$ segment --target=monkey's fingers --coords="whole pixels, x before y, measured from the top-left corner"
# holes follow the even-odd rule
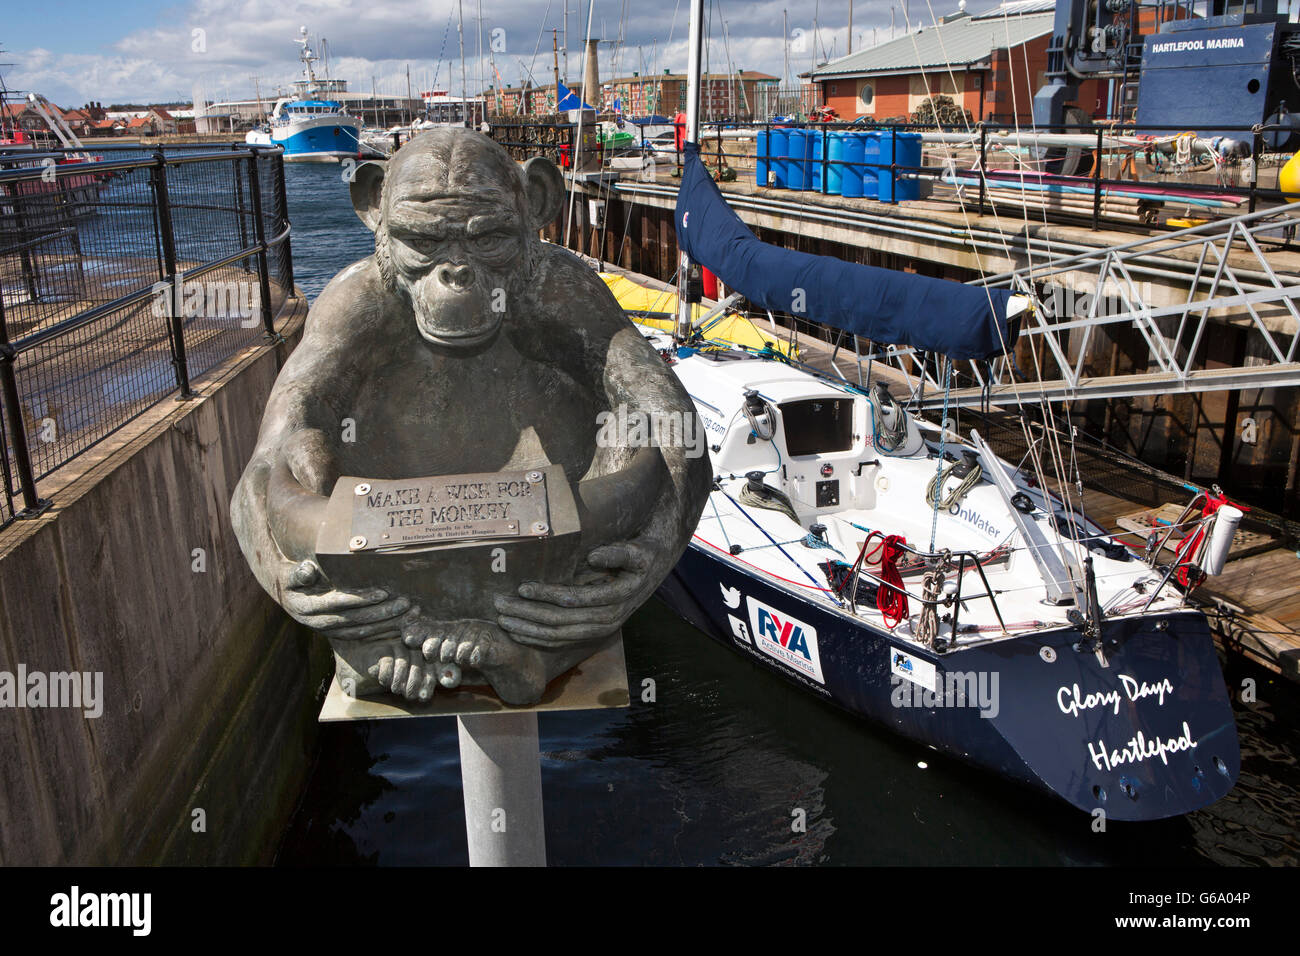
[[[626,569],[632,571],[646,571],[651,563],[651,556],[646,550],[638,546],[626,543],[604,546],[594,549],[588,556],[588,563],[594,567],[609,570]]]
[[[297,591],[286,592],[282,597],[283,607],[292,614],[301,615],[336,614],[375,605],[388,599],[388,593],[382,589],[374,588],[354,592],[333,590],[318,594],[309,594]]]
[[[405,655],[399,652],[394,655],[391,679],[391,684],[381,680],[381,684],[390,690],[395,694],[404,695],[410,669],[410,661]]]
[[[335,611],[317,611],[302,616],[303,622],[316,629],[329,631],[335,629],[388,621],[403,614],[409,608],[409,600],[404,597],[398,597],[387,601],[359,606],[348,607]]]
[[[302,590],[316,585],[324,581],[324,575],[322,570],[316,562],[309,559],[301,562],[293,569],[288,580],[288,588],[294,590]]]
[[[604,582],[587,585],[558,585],[530,582],[520,585],[518,593],[521,597],[566,608],[585,607],[596,607],[623,602],[635,595],[644,584],[644,576],[634,573],[618,574]]]
[[[596,639],[608,635],[611,631],[609,625],[596,625],[588,624],[553,627],[503,615],[498,620],[499,625],[511,634],[516,641],[523,645],[545,649],[553,649]]]
[[[498,597],[495,602],[496,609],[503,615],[545,625],[562,626],[590,624],[601,625],[611,628],[620,622],[625,607],[619,603],[594,606],[562,607],[536,601],[531,601],[503,595]]]
[[[348,640],[355,640],[390,637],[396,639],[400,639],[400,628],[395,625],[391,619],[379,622],[345,627],[337,627],[321,631],[331,639]],[[310,627],[310,623],[303,621]]]
[[[379,661],[368,669],[369,673],[376,679],[380,686],[386,688],[390,686],[392,682],[395,664],[395,659],[390,655],[382,656]]]

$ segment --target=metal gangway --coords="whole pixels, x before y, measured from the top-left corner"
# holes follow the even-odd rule
[[[955,364],[948,406],[1124,397],[1300,385],[1300,253],[1282,244],[1293,238],[1300,223],[1299,202],[1088,251],[1057,254],[1036,252],[1032,265],[975,280],[970,284],[1011,289],[1027,298],[1030,306],[1022,315],[1019,354],[1036,354],[1048,376],[1034,376],[1036,369],[1022,370],[1010,356]],[[860,360],[885,363],[906,377],[915,407],[938,408],[944,404],[946,375],[942,357],[873,341],[869,351],[859,351]],[[1148,367],[1115,374],[1099,374],[1088,363],[1089,346],[1100,329],[1134,328],[1148,346]],[[1246,329],[1244,357],[1216,355],[1208,368],[1201,347],[1213,322]],[[1287,271],[1272,263],[1268,246],[1276,259],[1289,258],[1296,271]],[[1081,304],[1073,291],[1083,284],[1090,291]]]

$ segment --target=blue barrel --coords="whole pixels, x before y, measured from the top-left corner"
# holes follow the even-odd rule
[[[861,198],[863,194],[863,165],[866,135],[861,133],[846,133],[842,154],[843,165],[841,195],[848,198]]]
[[[922,141],[921,134],[913,132],[899,132],[892,134],[893,164],[899,168],[896,175],[888,167],[881,169],[878,176],[878,187],[879,199],[884,202],[893,202],[918,199],[920,194],[920,183],[917,179],[896,178],[912,172],[904,167],[921,167]],[[890,144],[882,138],[881,162],[887,164],[891,162]]]
[[[792,190],[806,190],[810,188],[810,163],[812,140],[809,131],[802,129],[791,129],[788,136],[789,154],[792,158],[787,165],[787,187]]]
[[[889,133],[878,130],[874,130],[859,134],[864,141],[863,160],[864,164],[889,164],[888,156],[884,151],[884,138]],[[861,195],[865,198],[874,199],[878,198],[878,179],[879,169],[878,165],[864,165],[861,169],[863,183]]]
[[[768,132],[761,130],[757,132],[756,145],[756,186],[767,186],[769,165],[767,157],[768,151]]]
[[[787,160],[779,158],[789,154],[789,129],[774,128],[770,131],[769,142],[770,168],[773,175],[773,187],[781,189],[787,188]]]
[[[828,163],[826,173],[827,194],[838,195],[842,192],[843,157],[847,133],[833,132],[828,135],[828,141],[826,146]]]

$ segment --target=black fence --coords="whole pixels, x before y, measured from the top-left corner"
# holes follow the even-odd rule
[[[167,397],[189,398],[195,381],[239,351],[277,338],[276,320],[294,288],[282,151],[256,148],[96,146],[80,151],[0,153],[0,402],[0,524],[41,513],[49,504],[38,497],[36,483]]]

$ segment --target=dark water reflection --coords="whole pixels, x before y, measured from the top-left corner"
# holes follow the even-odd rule
[[[829,708],[686,626],[658,602],[650,602],[624,628],[633,704],[626,710],[540,715],[548,858],[553,865],[880,864],[1142,865],[1297,864],[1300,860],[1295,808],[1300,807],[1300,775],[1294,755],[1300,747],[1300,698],[1294,685],[1252,667],[1237,664],[1226,674],[1231,687],[1253,677],[1260,701],[1235,705],[1242,745],[1242,780],[1226,799],[1189,817],[1144,824],[1110,823],[1105,833],[1093,832],[1090,817],[1050,798],[1016,787]],[[456,727],[450,718],[328,725],[321,727],[319,761],[277,858],[284,864],[466,864]],[[297,281],[313,298],[335,272],[371,251],[371,237],[351,211],[338,166],[290,166],[288,180]],[[654,680],[655,702],[641,700],[642,680]],[[806,817],[806,833],[792,830],[796,809]]]
[[[1243,748],[1242,781],[1228,798],[1190,817],[1144,824],[1110,824],[1106,833],[1093,833],[1090,818],[1052,799],[1024,790],[826,707],[679,622],[664,606],[654,601],[633,617],[624,633],[634,703],[627,710],[540,715],[548,855],[552,864],[918,864],[1105,865],[1297,864],[1300,854],[1293,813],[1300,795],[1294,691],[1251,669],[1266,703],[1236,707]],[[466,861],[455,722],[438,718],[324,726],[320,761],[280,855],[281,863],[462,864]],[[640,689],[645,678],[654,680],[655,702],[641,701]],[[806,833],[791,830],[797,808],[806,815]]]

